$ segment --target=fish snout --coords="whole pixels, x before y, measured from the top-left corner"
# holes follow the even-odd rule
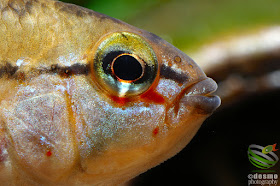
[[[181,96],[182,96],[179,102],[180,106],[185,106],[193,108],[197,113],[202,114],[210,114],[216,110],[220,105],[221,104],[221,100],[218,96],[212,95],[217,89],[218,87],[216,83],[213,79],[206,77],[206,78],[200,81],[187,86],[183,90]]]

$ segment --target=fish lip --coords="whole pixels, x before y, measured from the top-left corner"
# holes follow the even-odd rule
[[[221,99],[217,96],[213,95],[213,94],[217,89],[218,87],[216,82],[212,79],[208,77],[205,77],[207,78],[191,83],[189,83],[181,92],[178,105],[185,106],[190,106],[196,109],[198,113],[205,114],[210,114],[216,110],[220,105],[221,103]]]
[[[185,95],[185,96],[189,96],[200,95],[209,96],[215,92],[217,90],[218,86],[217,83],[211,78],[207,77],[203,79],[189,84],[187,85],[186,86],[182,91]]]

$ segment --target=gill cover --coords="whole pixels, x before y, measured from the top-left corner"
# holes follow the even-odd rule
[[[94,60],[92,66],[93,74],[94,78],[100,87],[108,93],[108,94],[120,97],[129,97],[142,94],[149,89],[155,80],[158,74],[158,63],[157,58],[153,50],[150,45],[139,36],[135,34],[127,32],[118,32],[106,36],[99,42],[95,48]]]

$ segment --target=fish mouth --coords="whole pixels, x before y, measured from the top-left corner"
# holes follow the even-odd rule
[[[221,99],[217,96],[213,95],[213,94],[217,89],[218,87],[216,83],[213,79],[207,77],[205,79],[186,85],[186,86],[182,91],[180,95],[178,101],[179,99],[178,107],[185,106],[192,107],[200,114],[210,114],[216,110],[220,105],[221,103]]]

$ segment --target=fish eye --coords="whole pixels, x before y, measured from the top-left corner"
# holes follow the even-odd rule
[[[95,52],[92,65],[93,74],[94,78],[100,87],[108,93],[115,96],[124,97],[129,97],[139,95],[147,91],[152,85],[158,75],[158,62],[155,54],[151,46],[144,40],[139,36],[135,34],[127,32],[118,32],[107,36],[100,41],[97,46]]]

